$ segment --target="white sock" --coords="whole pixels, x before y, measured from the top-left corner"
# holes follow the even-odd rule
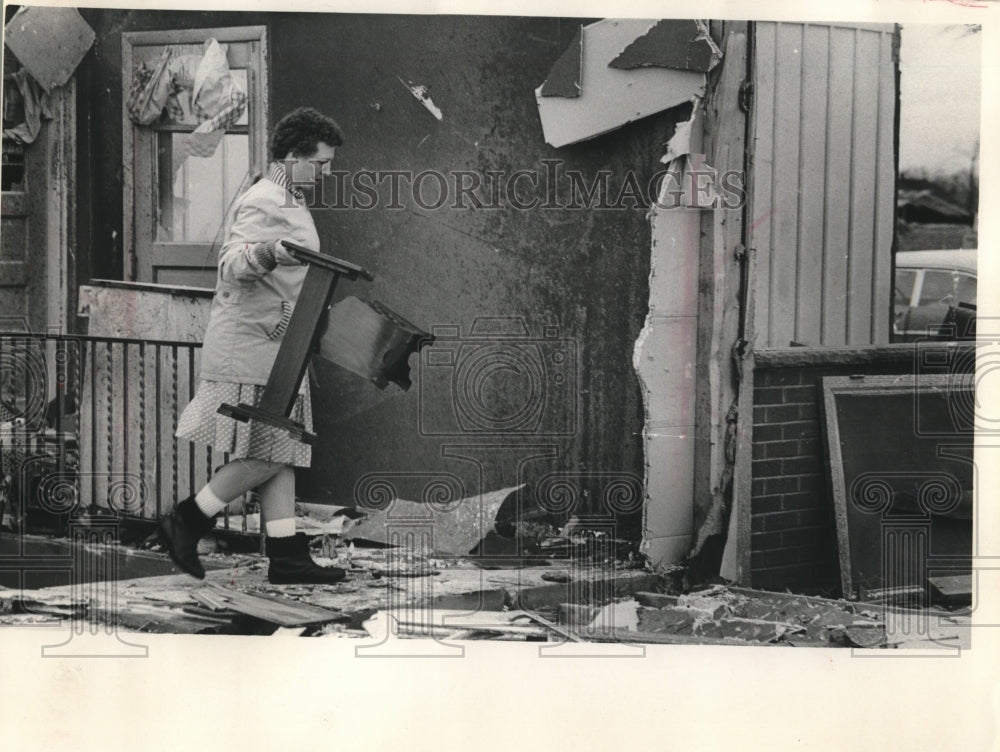
[[[275,538],[295,536],[296,530],[296,522],[294,517],[275,520],[269,520],[265,522],[265,531],[267,536]]]
[[[229,503],[221,499],[211,490],[210,486],[206,484],[195,496],[195,503],[206,517],[212,517],[222,511]]]

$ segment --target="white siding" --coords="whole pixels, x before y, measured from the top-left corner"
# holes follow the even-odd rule
[[[895,30],[893,26],[768,23],[755,23],[753,63],[749,243],[757,252],[755,347],[787,347],[792,340],[810,345],[862,345],[888,342],[891,319],[890,275],[895,176],[894,135],[896,92]]]

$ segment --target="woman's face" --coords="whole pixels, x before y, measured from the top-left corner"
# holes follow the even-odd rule
[[[319,181],[322,176],[330,174],[331,168],[335,153],[335,148],[321,141],[317,145],[317,149],[312,155],[296,156],[289,152],[284,161],[287,167],[291,168],[290,180],[294,184],[306,184]]]

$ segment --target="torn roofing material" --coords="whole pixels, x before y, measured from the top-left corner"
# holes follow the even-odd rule
[[[581,25],[577,30],[572,42],[551,68],[547,77],[541,88],[541,97],[565,97],[574,98],[580,96],[582,83],[583,47],[583,29]]]
[[[648,32],[656,22],[642,19],[606,19],[582,28],[580,49],[582,53],[581,82],[585,82],[577,97],[543,96],[544,83],[535,90],[545,141],[552,146],[559,147],[592,138],[616,129],[628,123],[680,104],[704,93],[706,77],[702,72],[657,67],[626,70],[610,67],[609,63],[637,38]]]
[[[493,530],[496,515],[504,501],[524,486],[517,486],[450,501],[445,506],[393,498],[385,509],[360,508],[367,514],[366,518],[344,534],[344,540],[359,539],[383,543],[392,543],[393,532],[412,531],[415,525],[433,526],[433,538],[429,545],[435,553],[460,555],[468,554],[480,540]]]
[[[709,72],[718,62],[723,55],[709,35],[707,25],[702,21],[688,20],[661,20],[646,33],[631,42],[609,65],[614,68],[630,70],[638,68],[655,67],[692,71]]]

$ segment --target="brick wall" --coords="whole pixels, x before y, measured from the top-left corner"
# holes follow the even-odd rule
[[[949,373],[952,363],[974,363],[974,358],[955,357],[956,353],[969,350],[971,345],[922,344],[918,345],[894,345],[865,348],[802,348],[757,352],[754,379],[751,532],[751,582],[754,587],[822,592],[838,591],[840,581],[833,503],[829,489],[821,412],[823,376],[833,376]]]

